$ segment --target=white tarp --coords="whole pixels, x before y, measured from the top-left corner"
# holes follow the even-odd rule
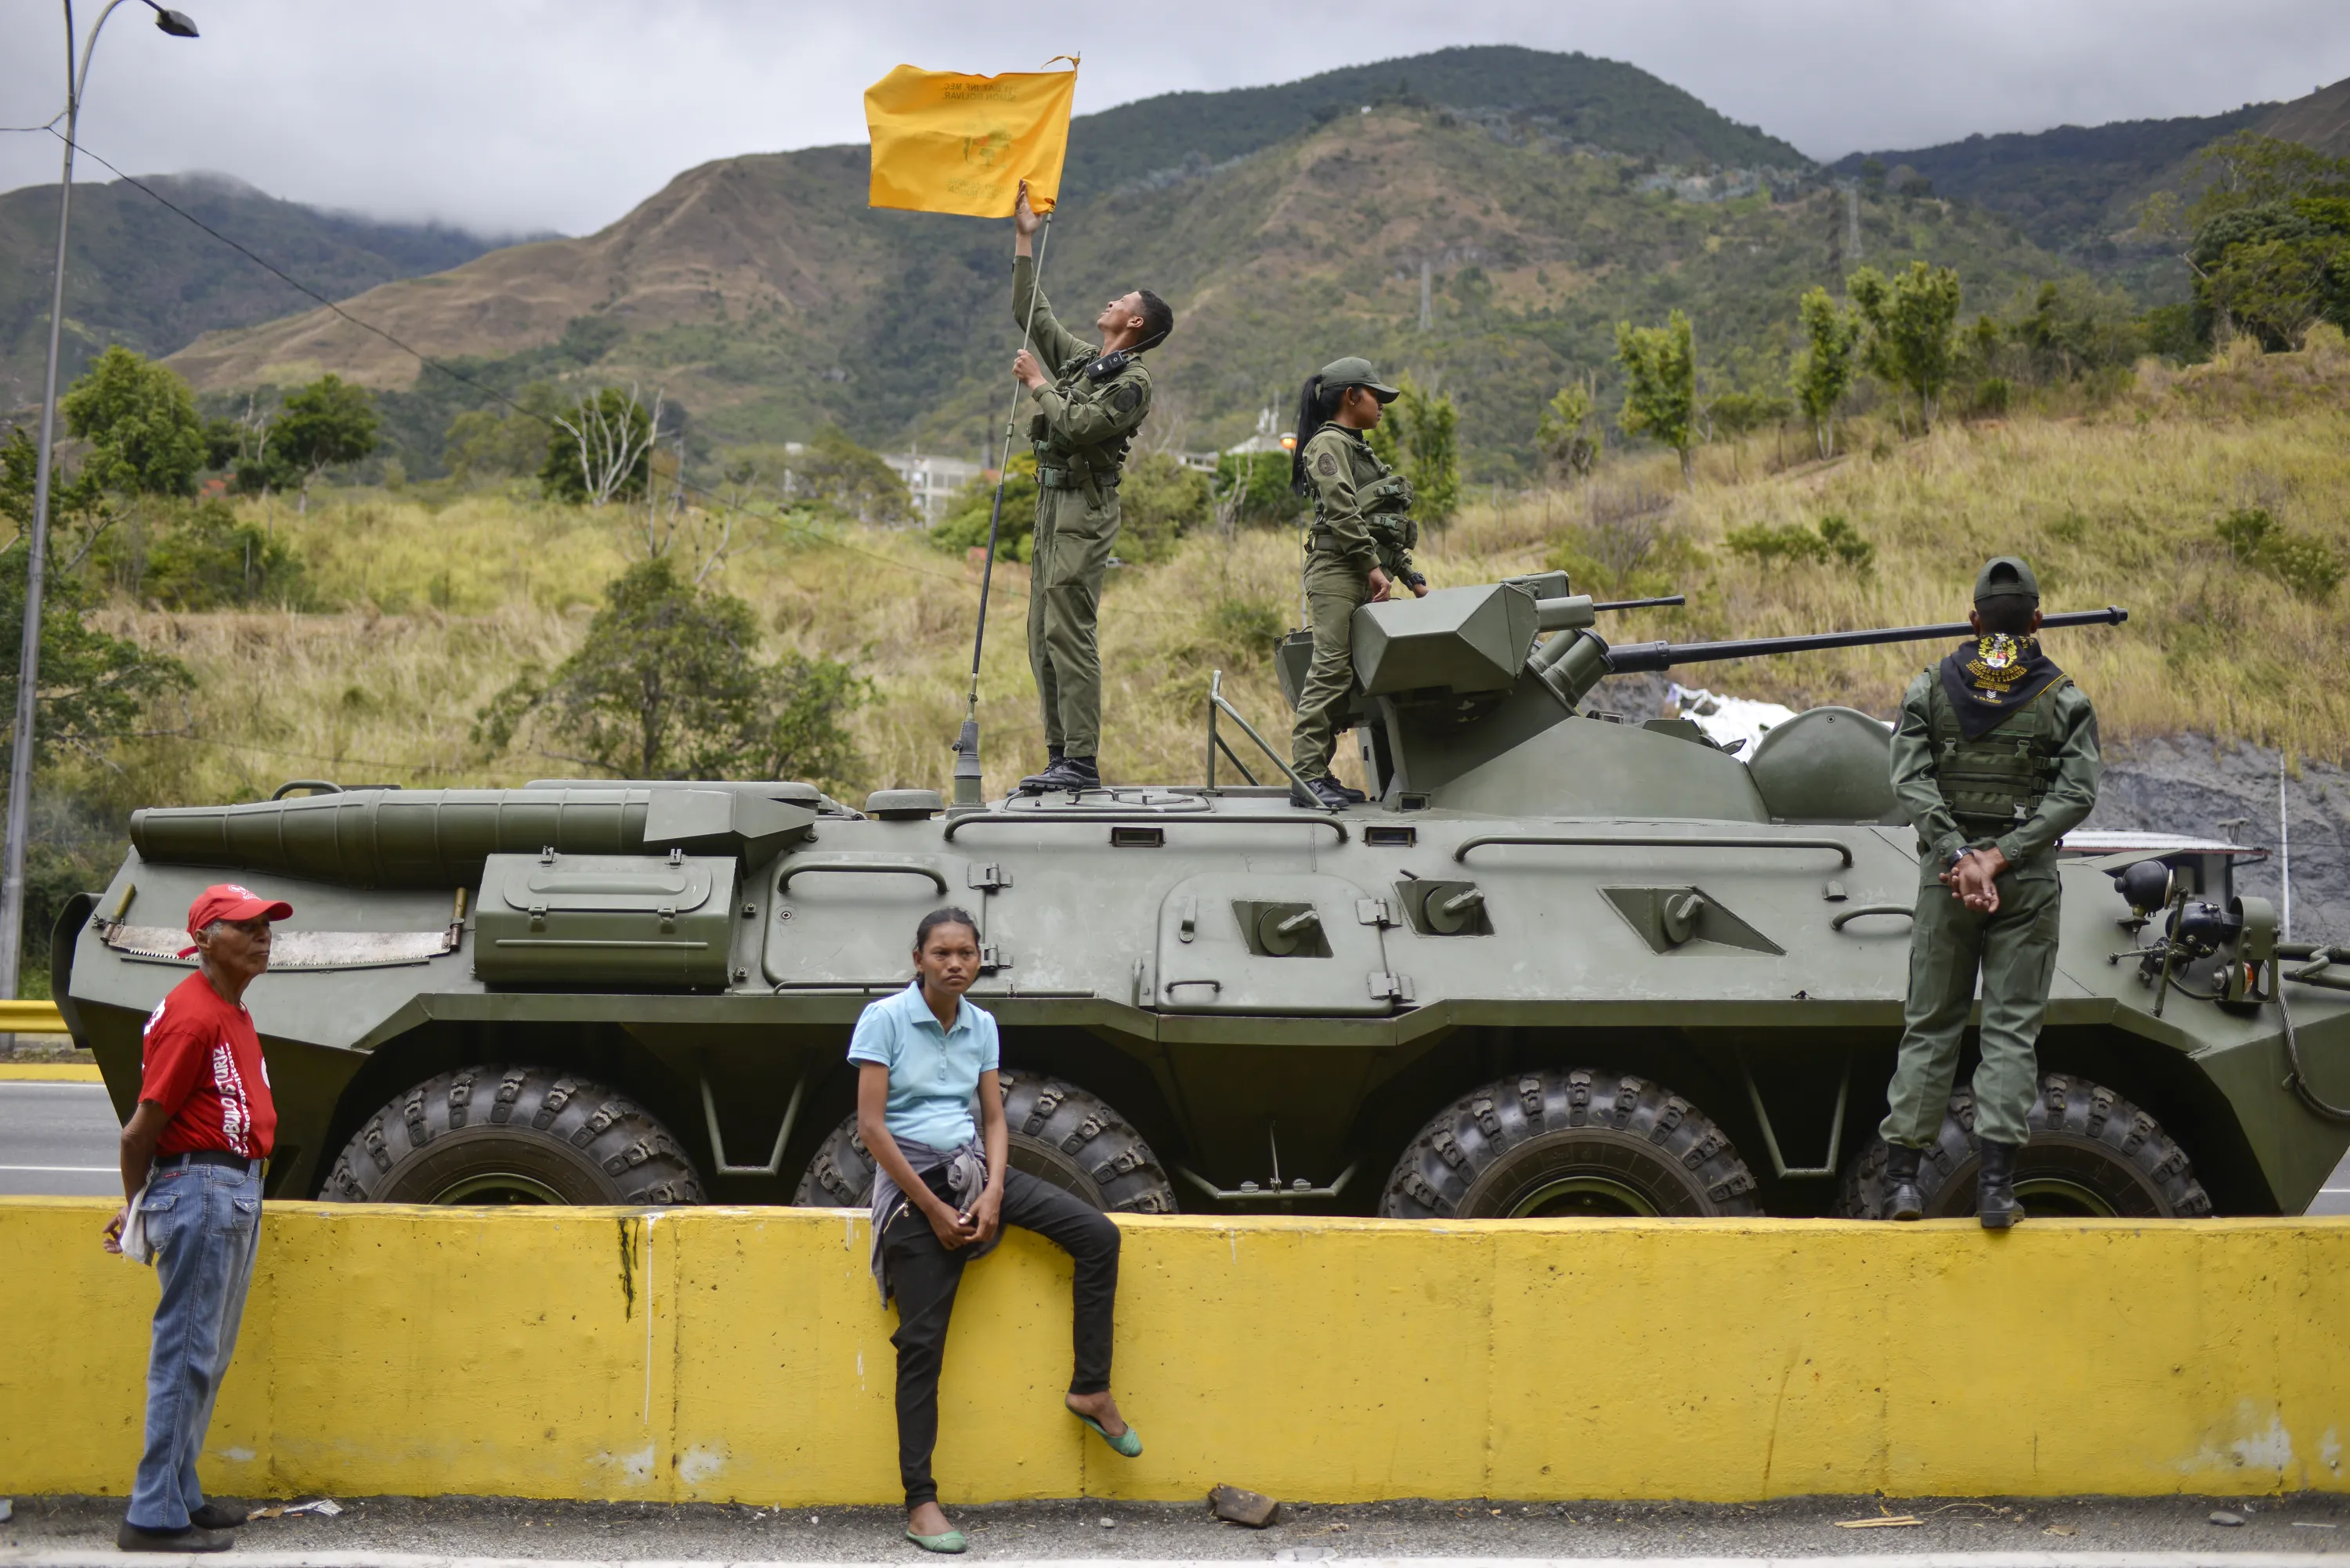
[[[1707,690],[1685,688],[1676,683],[1669,685],[1666,698],[1669,708],[1697,723],[1714,742],[1726,747],[1742,739],[1747,743],[1738,750],[1742,759],[1750,757],[1764,732],[1795,717],[1795,711],[1784,705],[1715,694]]]

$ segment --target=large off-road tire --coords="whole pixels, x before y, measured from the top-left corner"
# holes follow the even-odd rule
[[[319,1196],[325,1200],[458,1204],[532,1204],[675,1205],[704,1202],[702,1183],[691,1160],[660,1122],[609,1086],[554,1068],[507,1064],[474,1066],[435,1076],[405,1091],[368,1119],[337,1160]]]
[[[1754,1179],[1729,1138],[1710,1117],[1661,1085],[1638,1076],[1582,1068],[1524,1073],[1488,1085],[1464,1097],[1431,1120],[1398,1161],[1380,1202],[1381,1216],[1411,1219],[1533,1217],[1738,1216],[1760,1213]]]
[[[2194,1175],[2190,1158],[2152,1116],[2105,1086],[2075,1075],[2043,1074],[2028,1121],[2029,1139],[2016,1159],[2015,1188],[2028,1216],[2154,1218],[2204,1216],[2212,1212],[2210,1199]],[[1976,1106],[1970,1091],[1954,1093],[1936,1142],[1921,1160],[1920,1179],[1927,1217],[1963,1217],[1976,1212],[1981,1147],[1973,1130]],[[1883,1218],[1885,1143],[1875,1138],[1846,1167],[1836,1212],[1853,1218]]]
[[[999,1074],[1008,1127],[1010,1165],[1071,1192],[1096,1208],[1109,1212],[1174,1213],[1178,1206],[1165,1173],[1143,1137],[1100,1097],[1054,1077],[1007,1071]],[[869,1205],[876,1166],[858,1133],[854,1113],[830,1133],[808,1165],[793,1199],[796,1205],[864,1207]]]

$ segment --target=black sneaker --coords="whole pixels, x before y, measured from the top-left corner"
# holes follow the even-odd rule
[[[1306,779],[1305,791],[1293,784],[1290,798],[1292,805],[1310,809],[1325,809],[1335,812],[1346,809],[1354,803],[1336,782],[1326,777]]]
[[[118,1530],[118,1547],[124,1552],[208,1552],[228,1550],[234,1543],[234,1538],[226,1533],[192,1525],[179,1531],[152,1530],[134,1525],[126,1521]]]
[[[247,1516],[244,1511],[209,1501],[191,1512],[191,1521],[196,1527],[211,1530],[225,1530],[238,1528],[247,1522]]]
[[[1100,788],[1100,777],[1095,761],[1090,758],[1064,756],[1051,763],[1043,773],[1024,778],[1018,784],[1018,792],[1024,794],[1041,794],[1066,790],[1074,792]]]

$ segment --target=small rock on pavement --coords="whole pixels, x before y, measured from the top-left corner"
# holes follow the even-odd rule
[[[2214,1511],[2208,1515],[2209,1521],[2216,1526],[2237,1527],[2244,1524],[2245,1521],[2241,1515],[2226,1511]]]
[[[1219,1484],[1211,1490],[1208,1500],[1212,1514],[1218,1519],[1261,1530],[1278,1519],[1279,1506],[1277,1501],[1260,1493],[1225,1484]]]
[[[1098,1527],[1107,1530],[1114,1530],[1117,1526],[1116,1519],[1109,1517],[1103,1517],[1098,1520]]]

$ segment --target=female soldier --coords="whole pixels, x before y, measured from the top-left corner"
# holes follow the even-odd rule
[[[1303,385],[1297,414],[1292,487],[1315,504],[1302,578],[1313,629],[1312,663],[1298,703],[1293,733],[1293,766],[1313,798],[1293,788],[1294,804],[1342,809],[1367,797],[1330,777],[1329,765],[1355,681],[1351,663],[1351,616],[1361,604],[1386,600],[1399,581],[1418,597],[1428,593],[1425,578],[1411,567],[1409,550],[1418,541],[1409,485],[1374,453],[1362,432],[1377,425],[1398,390],[1378,382],[1367,360],[1351,357],[1334,361]]]
[[[1066,1407],[1125,1458],[1143,1451],[1108,1390],[1119,1235],[1112,1222],[1082,1200],[1007,1164],[1008,1134],[998,1075],[998,1033],[993,1018],[964,999],[980,961],[975,920],[963,909],[945,907],[926,916],[918,926],[913,954],[918,975],[907,990],[867,1007],[856,1026],[847,1055],[858,1064],[858,1127],[877,1168],[872,1203],[873,1267],[886,1303],[894,1290],[899,1311],[896,1401],[910,1540],[931,1552],[962,1552],[967,1542],[941,1510],[930,1465],[938,1427],[937,1389],[951,1314],[963,1267],[993,1248],[1004,1222],[1033,1230],[1068,1251],[1075,1262],[1073,1330],[1076,1364]]]

